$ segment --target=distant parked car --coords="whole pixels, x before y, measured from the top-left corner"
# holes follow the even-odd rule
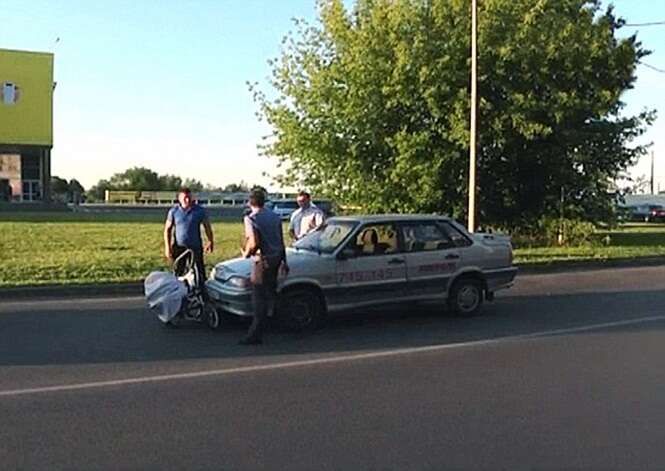
[[[649,213],[649,222],[665,222],[665,208],[661,207],[651,209]]]
[[[267,207],[279,215],[282,220],[289,220],[293,212],[299,208],[296,199],[282,199],[280,200],[271,200],[265,203]],[[317,207],[323,211],[326,217],[330,217],[334,215],[332,201],[328,200],[313,200],[312,203]]]
[[[279,215],[282,220],[289,220],[293,212],[298,209],[298,205],[295,199],[285,199],[281,200],[274,200],[270,201],[268,207],[277,214]]]
[[[629,207],[630,215],[630,219],[634,221],[653,222],[665,220],[665,210],[662,205],[658,205],[643,204]]]

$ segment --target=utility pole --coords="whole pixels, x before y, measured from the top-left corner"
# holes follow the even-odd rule
[[[476,121],[477,105],[477,0],[472,0],[472,9],[471,14],[472,18],[471,45],[471,92],[470,115],[470,152],[469,175],[468,202],[468,228],[469,232],[474,232],[476,227],[476,210],[475,203],[476,181],[476,149],[477,125]]]
[[[651,195],[654,195],[654,153],[652,149],[651,154],[651,169],[650,190]]]

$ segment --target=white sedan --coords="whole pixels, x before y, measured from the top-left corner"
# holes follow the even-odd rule
[[[518,270],[512,263],[512,247],[508,236],[467,232],[462,226],[447,217],[424,215],[374,215],[331,218],[317,231],[300,240],[291,248],[287,249],[287,260],[291,269],[289,275],[279,280],[276,315],[297,330],[316,326],[327,313],[383,304],[406,303],[418,301],[443,301],[453,311],[461,315],[472,315],[478,312],[484,300],[492,300],[495,292],[511,286]],[[220,263],[214,267],[206,286],[214,307],[222,311],[240,316],[252,316],[250,273],[250,260],[237,258]]]

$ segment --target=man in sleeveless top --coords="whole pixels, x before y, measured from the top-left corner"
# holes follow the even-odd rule
[[[249,200],[251,213],[244,218],[245,234],[245,244],[242,250],[242,255],[247,258],[251,256],[253,265],[252,282],[252,297],[254,313],[253,321],[246,336],[239,343],[247,345],[261,344],[263,331],[268,311],[274,307],[277,285],[277,280],[280,269],[288,272],[288,266],[286,262],[286,253],[284,244],[281,219],[276,213],[264,207],[265,195],[261,190],[254,190],[250,193]]]

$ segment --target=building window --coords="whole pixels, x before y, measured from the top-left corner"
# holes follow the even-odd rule
[[[11,82],[4,82],[0,90],[0,99],[4,105],[11,105],[15,104],[18,100],[20,96],[20,91],[19,87],[15,84]]]
[[[41,185],[39,180],[24,180],[22,183],[22,191],[23,189],[22,200],[25,201],[41,201],[42,199]]]
[[[22,180],[40,180],[41,176],[41,158],[37,155],[23,154],[21,162],[21,176]]]

